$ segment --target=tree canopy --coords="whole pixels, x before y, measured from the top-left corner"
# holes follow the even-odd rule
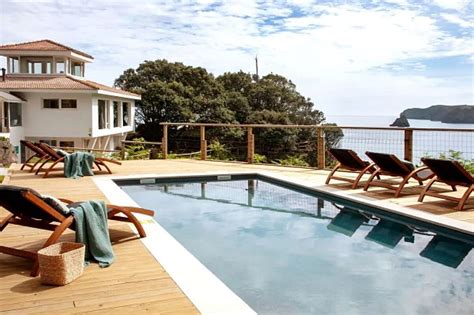
[[[147,125],[146,129],[154,133],[145,132],[145,138],[154,138],[160,134],[158,131],[160,122],[182,122],[249,123],[311,124],[318,124],[324,122],[324,116],[321,111],[314,109],[314,104],[298,92],[294,83],[281,75],[271,74],[262,77],[258,81],[254,81],[251,74],[242,72],[226,72],[216,78],[204,68],[188,66],[178,62],[169,62],[165,60],[144,61],[137,69],[128,69],[114,82],[116,86],[142,95],[142,100],[137,102],[137,113],[138,125]]]
[[[115,81],[115,86],[142,95],[142,100],[136,102],[137,108],[137,129],[140,135],[149,140],[160,140],[162,135],[161,122],[194,122],[217,123],[299,124],[322,124],[325,120],[324,114],[316,109],[312,101],[299,93],[294,83],[283,76],[272,73],[257,79],[250,74],[242,71],[236,72],[228,72],[216,77],[205,69],[201,67],[192,67],[179,62],[170,62],[163,59],[154,61],[145,61],[136,69],[127,69]],[[302,136],[307,138],[311,136],[308,132],[301,132],[289,129],[281,130],[268,129],[259,131],[262,137],[261,145],[280,146],[286,146]]]

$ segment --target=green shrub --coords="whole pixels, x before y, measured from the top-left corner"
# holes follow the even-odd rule
[[[266,156],[264,155],[258,154],[254,154],[253,158],[253,162],[256,163],[266,163],[268,160]]]
[[[130,144],[125,146],[125,160],[144,159],[148,159],[149,154],[149,150],[145,148],[144,144],[137,143],[135,144]],[[143,142],[146,140],[143,138],[135,138],[131,141]]]
[[[231,155],[229,151],[225,146],[226,145],[222,144],[217,140],[212,140],[211,145],[210,143],[209,148],[211,152],[211,157],[212,159],[221,160],[229,160]]]
[[[278,160],[281,165],[288,166],[293,166],[308,167],[309,165],[306,161],[303,156],[299,155],[295,155],[293,156],[288,156],[288,157],[284,159]]]

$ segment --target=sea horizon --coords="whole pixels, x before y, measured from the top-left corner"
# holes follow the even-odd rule
[[[335,123],[341,126],[351,126],[374,127],[390,127],[390,124],[392,124],[398,116],[394,115],[326,115],[326,123]],[[410,127],[419,128],[435,128],[458,129],[474,129],[474,124],[463,124],[445,123],[437,121],[424,120],[420,119],[408,119]]]

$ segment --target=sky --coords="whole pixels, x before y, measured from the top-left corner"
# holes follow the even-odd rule
[[[474,0],[375,0],[353,1],[271,0],[194,0],[174,1],[78,0],[72,1],[50,0],[0,0],[0,45],[42,39],[51,39],[93,55],[96,60],[86,67],[86,78],[109,85],[126,69],[135,68],[145,60],[166,59],[204,68],[216,75],[229,71],[255,72],[255,56],[259,56],[259,74],[276,73],[286,76],[295,83],[299,92],[313,101],[316,107],[328,115],[398,115],[403,109],[411,107],[425,107],[435,104],[474,104]]]

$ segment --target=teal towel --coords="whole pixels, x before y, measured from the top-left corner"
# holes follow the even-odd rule
[[[76,242],[85,244],[86,249],[85,254],[85,263],[88,264],[93,260],[99,263],[100,267],[107,267],[113,263],[114,259],[114,254],[110,240],[108,227],[107,208],[104,202],[98,201],[89,201],[72,205],[71,211],[75,219],[76,229]]]
[[[65,177],[70,178],[76,178],[84,176],[93,176],[94,174],[92,169],[95,158],[92,154],[85,152],[74,152],[76,153],[69,154],[64,157],[64,171]]]

